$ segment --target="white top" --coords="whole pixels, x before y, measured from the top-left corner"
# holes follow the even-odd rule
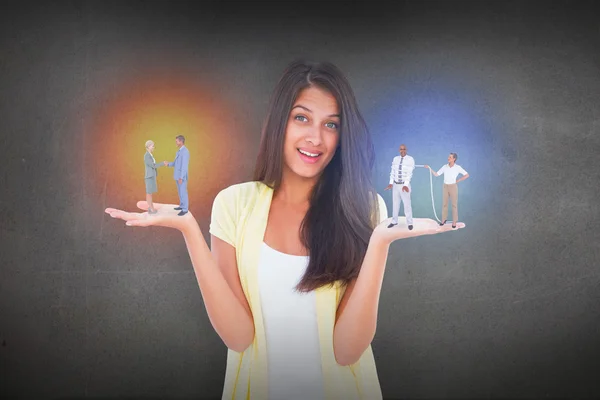
[[[391,169],[389,185],[395,182],[400,182],[404,186],[410,186],[410,182],[415,166],[415,162],[413,157],[407,155],[403,157],[401,156],[396,156],[393,160]]]
[[[284,254],[273,249],[263,243],[261,250],[258,269],[258,282],[266,339],[269,396],[269,400],[289,400],[324,399],[324,390],[317,320],[316,297],[314,291],[306,293],[296,291],[295,288],[304,274],[308,265],[309,257]]]
[[[455,184],[457,178],[459,174],[467,175],[468,174],[459,164],[455,164],[451,168],[447,163],[436,173],[439,175],[444,175],[444,184]]]

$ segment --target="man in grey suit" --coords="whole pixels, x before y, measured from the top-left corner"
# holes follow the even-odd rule
[[[174,178],[177,184],[180,203],[179,207],[176,207],[175,210],[181,210],[177,215],[182,216],[188,213],[188,195],[187,191],[188,173],[188,168],[190,156],[188,149],[185,146],[185,137],[179,134],[176,138],[176,144],[179,149],[173,162],[164,162],[165,166],[174,167]]]

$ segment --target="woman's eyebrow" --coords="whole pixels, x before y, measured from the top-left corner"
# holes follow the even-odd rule
[[[296,108],[301,108],[307,111],[313,113],[311,112],[313,111],[308,108],[304,106],[300,105],[295,105],[292,109],[292,110]]]
[[[312,113],[312,110],[302,105],[298,104],[293,107],[292,110],[296,108],[301,108],[311,113]],[[340,115],[338,114],[332,114],[327,117],[335,117],[340,118]]]

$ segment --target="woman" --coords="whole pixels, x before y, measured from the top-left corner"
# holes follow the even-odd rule
[[[159,225],[179,229],[183,234],[211,323],[229,349],[223,399],[378,399],[382,397],[370,344],[375,334],[379,296],[389,247],[393,240],[438,232],[442,230],[433,219],[414,219],[415,230],[387,229],[387,208],[371,184],[371,171],[374,159],[371,139],[349,84],[340,71],[332,64],[296,62],[289,66],[276,87],[262,135],[254,181],[232,186],[218,193],[213,205],[210,230],[212,253],[191,213],[179,219],[170,205],[155,205],[166,212],[154,218],[109,208],[105,211],[113,217],[125,220],[129,226]]]
[[[157,168],[163,166],[163,163],[157,164],[152,154],[154,150],[155,146],[153,141],[149,140],[145,143],[146,152],[144,156],[145,170],[146,201],[148,206],[148,214],[156,214],[158,210],[154,208],[152,197],[153,193],[157,192]]]

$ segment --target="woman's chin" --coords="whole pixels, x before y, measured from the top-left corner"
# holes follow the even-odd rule
[[[284,175],[294,176],[296,178],[304,180],[315,180],[319,178],[322,174],[324,170],[324,166],[322,164],[318,165],[307,165],[303,163],[296,163],[298,164],[286,165],[287,174],[284,171]]]
[[[304,180],[309,180],[316,179],[321,176],[322,171],[321,169],[315,168],[294,168],[291,172],[297,177]]]
[[[322,174],[322,171],[317,171],[319,172],[314,172],[308,173],[298,174],[302,179],[309,180],[316,180],[320,178]]]

